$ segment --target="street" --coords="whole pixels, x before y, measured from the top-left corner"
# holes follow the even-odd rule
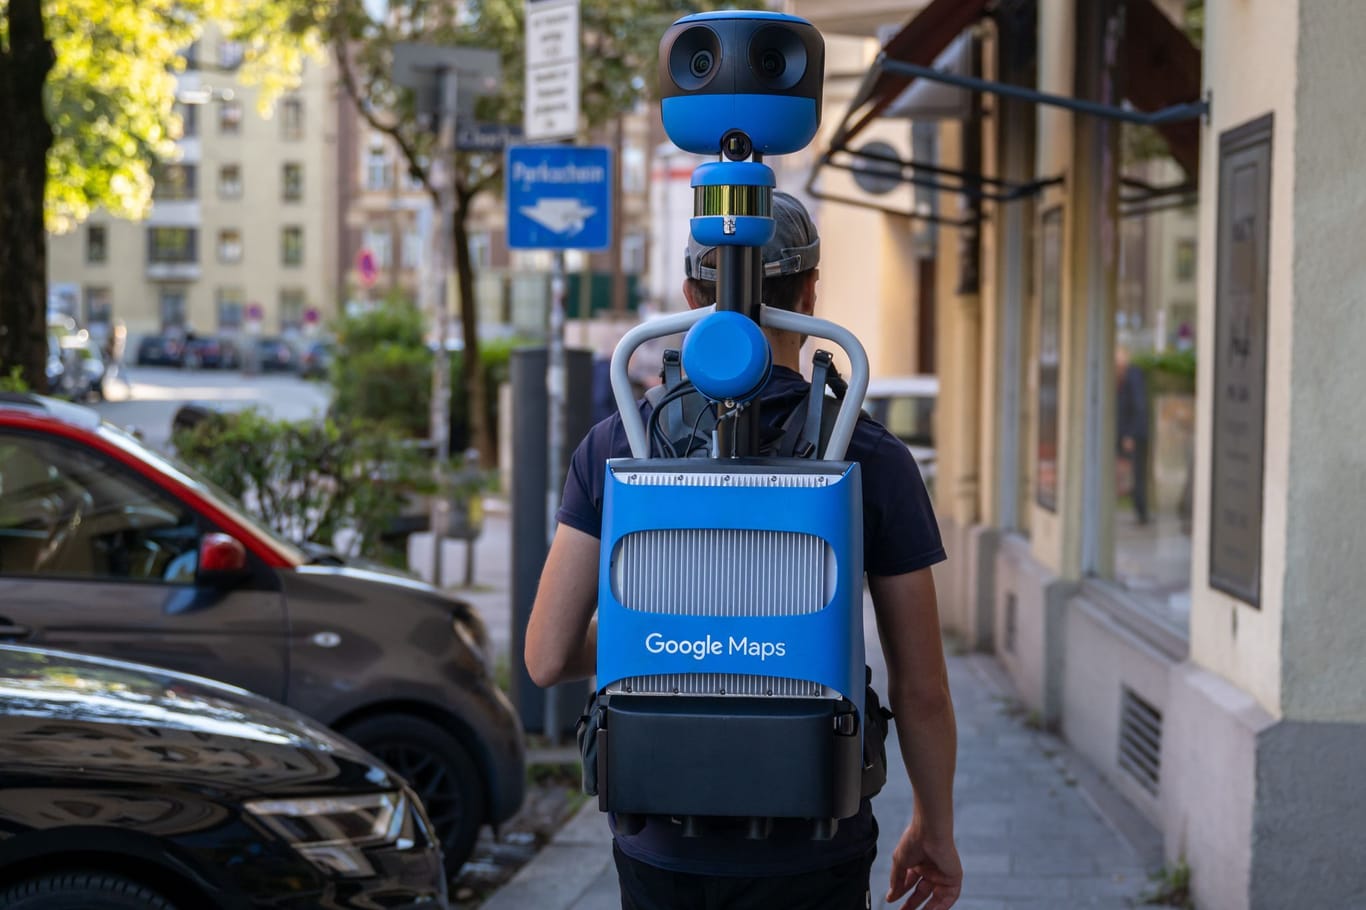
[[[235,370],[194,370],[160,367],[135,366],[126,368],[127,384],[117,378],[105,380],[106,399],[95,406],[104,418],[126,429],[135,428],[153,448],[165,451],[169,444],[172,418],[179,407],[188,402],[202,402],[224,410],[240,410],[253,407],[280,419],[302,419],[323,415],[330,399],[330,389],[325,383],[305,381],[290,373],[268,373],[249,376]]]

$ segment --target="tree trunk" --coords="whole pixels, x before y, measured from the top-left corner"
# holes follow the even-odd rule
[[[470,198],[464,191],[457,191],[453,235],[455,269],[458,281],[462,334],[464,347],[461,360],[463,385],[466,396],[470,441],[479,452],[481,465],[487,468],[497,465],[497,455],[490,419],[484,372],[479,348],[477,300],[475,296],[473,266],[469,252],[468,219],[470,212]]]
[[[43,85],[55,59],[52,45],[44,35],[41,0],[10,0],[8,7],[8,51],[0,50],[0,124],[5,124],[5,138],[0,143],[0,274],[0,373],[6,375],[17,366],[25,382],[34,390],[46,391],[46,241],[44,211],[47,154],[53,138],[44,110]]]

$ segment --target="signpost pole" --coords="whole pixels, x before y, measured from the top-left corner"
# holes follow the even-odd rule
[[[435,302],[437,342],[433,368],[430,423],[434,455],[435,493],[431,499],[430,526],[432,537],[432,584],[440,588],[447,500],[444,479],[450,452],[449,416],[450,408],[449,356],[448,349],[451,301],[455,284],[452,276],[454,224],[454,154],[458,80],[457,69],[450,67],[439,71],[440,94],[437,163],[438,189],[441,229],[432,260],[438,291]]]
[[[563,249],[553,252],[547,357],[548,457],[547,465],[546,510],[547,549],[553,540],[564,472],[563,455],[566,442],[566,423],[565,418],[567,382],[565,355],[565,330],[566,258]],[[546,691],[544,702],[544,729],[551,745],[559,744],[559,686],[551,686]]]

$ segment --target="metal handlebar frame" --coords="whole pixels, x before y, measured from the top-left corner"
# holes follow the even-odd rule
[[[809,335],[832,341],[843,349],[850,361],[848,388],[832,430],[823,459],[830,461],[844,460],[866,393],[869,377],[868,361],[864,348],[852,332],[830,321],[761,305],[759,322],[762,326]],[[637,407],[627,369],[631,355],[646,341],[686,331],[715,310],[714,305],[651,320],[628,331],[615,348],[610,366],[611,385],[633,458],[650,458],[650,447],[644,421]]]

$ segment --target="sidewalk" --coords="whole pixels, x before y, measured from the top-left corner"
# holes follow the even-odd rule
[[[1161,866],[1159,834],[1108,789],[1054,736],[1028,728],[1016,709],[1009,685],[991,657],[975,654],[949,657],[950,680],[958,720],[959,752],[955,792],[957,841],[965,870],[965,889],[957,910],[1132,910],[1152,888],[1147,875]],[[605,817],[591,800],[529,864],[482,906],[486,910],[617,910],[620,906]],[[507,516],[494,506],[476,550],[476,591],[459,591],[482,610],[499,654],[506,654],[510,635]],[[910,786],[904,774],[893,773],[873,806],[882,826],[878,858],[872,873],[874,907],[888,907],[882,899],[890,872],[890,855],[913,806]],[[870,606],[866,604],[867,654],[878,690],[885,692],[885,673]],[[443,551],[446,578],[453,581],[463,569],[463,544],[451,542]],[[414,542],[418,566],[429,565],[430,543]],[[901,767],[894,734],[888,741],[889,767],[894,772]]]

